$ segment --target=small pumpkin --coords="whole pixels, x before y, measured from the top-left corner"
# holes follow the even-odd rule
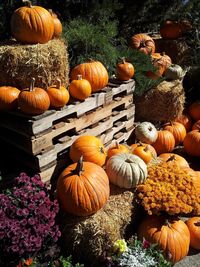
[[[146,217],[141,223],[138,230],[138,235],[140,240],[144,239],[152,243],[158,244],[163,251],[167,259],[174,263],[178,262],[188,254],[190,241],[190,233],[187,226],[183,221],[178,218],[174,217],[168,217],[162,216],[152,215]]]
[[[158,157],[162,159],[164,162],[171,163],[169,162],[174,163],[181,167],[186,168],[184,167],[189,167],[189,165],[185,158],[184,158],[181,156],[177,154],[173,153],[163,153],[158,156]]]
[[[200,156],[200,129],[196,130],[193,130],[188,133],[187,134],[183,142],[184,148],[184,149],[189,155],[194,156]]]
[[[126,145],[120,144],[116,141],[114,145],[110,146],[107,151],[107,158],[109,158],[115,155],[122,153],[129,153],[129,149]]]
[[[7,86],[4,86],[0,87],[0,110],[5,110],[3,111],[10,110],[17,108],[18,104],[18,98],[20,91],[20,90],[15,87]]]
[[[134,148],[132,153],[135,155],[139,156],[147,165],[153,158],[153,157],[152,153],[150,148],[149,150],[149,146],[151,145],[147,145],[145,146],[144,144],[144,146],[141,144]]]
[[[178,21],[167,20],[161,25],[160,30],[160,34],[162,38],[167,39],[176,39],[182,36],[182,33],[180,25],[178,22]]]
[[[27,114],[34,115],[38,115],[44,113],[49,108],[50,104],[50,99],[47,93],[44,89],[38,87],[34,87],[35,82],[35,78],[32,78],[31,80],[30,87],[25,89],[21,91],[18,97],[18,105],[21,111]]]
[[[109,197],[110,190],[109,189],[109,180],[107,175],[103,168],[93,163],[89,162],[83,162],[82,156],[78,162],[70,165],[61,173],[58,179],[57,186],[57,193],[58,199],[61,204],[61,208],[66,212],[79,216],[87,216],[95,213],[105,205]]]
[[[189,230],[190,234],[190,246],[195,249],[200,250],[200,217],[191,217],[193,218],[189,218],[186,222],[186,224]]]
[[[186,135],[186,130],[182,123],[176,122],[168,122],[163,125],[163,129],[166,130],[170,131],[173,135],[175,139],[175,145],[178,145],[182,143]]]
[[[200,120],[199,120],[195,122],[192,127],[192,130],[196,130],[200,129]]]
[[[184,113],[182,115],[175,119],[175,121],[180,123],[183,124],[186,130],[186,132],[189,132],[191,130],[192,124],[192,120],[190,116],[188,115],[190,114]]]
[[[155,43],[153,39],[148,35],[144,33],[138,33],[140,34],[135,34],[135,35],[131,37],[131,47],[140,51],[145,54],[151,54],[155,53]]]
[[[147,147],[148,149],[151,153],[152,157],[155,158],[157,157],[157,153],[153,146],[149,144],[140,142],[130,145],[131,150],[132,150],[133,155],[134,153],[135,148],[140,147],[138,146],[142,146],[146,149]]]
[[[68,103],[70,96],[68,91],[65,86],[61,86],[61,80],[59,79],[57,79],[56,84],[51,86],[47,88],[47,92],[49,96],[50,100],[50,104],[51,106],[56,108],[60,108],[64,106]]]
[[[84,161],[92,162],[100,166],[103,166],[105,163],[107,154],[104,146],[100,139],[94,136],[88,136],[84,135],[86,136],[79,136],[73,143],[70,148],[70,158],[75,162],[77,162],[82,155]]]
[[[90,83],[92,90],[92,92],[96,92],[100,90],[105,87],[108,83],[108,79],[109,79],[108,73],[106,69],[102,63],[98,61],[91,60],[88,62],[86,62],[78,65],[73,68],[70,73],[70,77],[72,81],[76,79],[77,79],[77,75],[82,75],[82,78],[88,80]]]
[[[158,132],[158,136],[156,140],[152,145],[155,149],[158,155],[162,154],[163,153],[170,152],[174,149],[175,145],[175,139],[173,135],[170,131],[166,130],[159,130]]]
[[[121,188],[133,188],[138,184],[142,183],[146,180],[147,176],[147,166],[143,160],[139,157],[135,155],[126,153],[122,153],[124,154],[118,154],[109,158],[106,164],[106,172],[108,176],[111,183],[120,187]]]
[[[196,101],[190,104],[188,110],[188,112],[192,119],[196,122],[196,121],[200,120],[200,100]]]
[[[56,13],[55,14],[51,8],[49,11],[53,19],[54,25],[54,32],[53,37],[58,38],[61,36],[62,32],[62,24]]]
[[[134,75],[135,69],[134,71],[134,66],[130,63],[125,60],[125,58],[122,58],[122,62],[117,64],[116,69],[116,75],[117,79],[124,81],[126,81],[132,78]]]
[[[137,124],[135,128],[135,135],[137,139],[138,140],[145,143],[150,144],[154,143],[156,140],[158,135],[158,131],[157,130],[153,124],[149,122],[142,122],[138,124]]]
[[[82,75],[78,75],[77,78],[78,79],[75,79],[70,83],[69,88],[70,95],[74,98],[80,100],[84,100],[90,96],[92,91],[92,90],[91,86],[88,80],[84,79],[82,79]]]
[[[14,38],[18,41],[23,43],[34,44],[40,43],[42,44],[47,42],[52,39],[52,37],[54,33],[54,22],[52,17],[50,13],[44,8],[40,6],[33,6],[30,1],[26,0],[22,1],[24,2],[26,6],[18,8],[18,9],[13,12],[11,19],[11,33]]]
[[[178,80],[176,79],[182,80],[184,77],[186,73],[186,71],[182,69],[182,67],[180,65],[176,64],[171,64],[171,65],[167,67],[164,73],[165,78],[169,80]]]

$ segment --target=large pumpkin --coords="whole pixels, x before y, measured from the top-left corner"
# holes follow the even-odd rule
[[[14,11],[14,12],[11,18],[11,33],[14,38],[18,41],[24,43],[35,44],[40,43],[42,44],[48,42],[52,37],[54,33],[54,24],[53,19],[50,13],[44,8],[40,6],[32,6],[31,2],[27,0],[26,1],[22,1],[28,6],[21,7]]]
[[[181,156],[177,154],[173,153],[163,153],[159,155],[159,159],[160,158],[165,162],[169,162],[174,163],[181,167],[189,167],[189,165],[185,158],[184,158]]]
[[[131,37],[131,47],[134,49],[136,49],[144,53],[145,54],[151,54],[155,53],[155,43],[153,39],[148,35],[144,33],[138,33],[140,34],[135,34],[135,35]]]
[[[104,206],[107,201],[109,197],[109,182],[108,177],[105,171],[99,166],[93,163],[89,162],[82,162],[82,157],[78,162],[70,165],[61,173],[58,179],[57,186],[57,195],[59,200],[61,204],[61,208],[65,211],[72,214],[80,216],[87,216],[92,214],[96,212]]]
[[[193,130],[188,133],[187,134],[183,142],[184,148],[187,153],[192,156],[200,156],[200,129],[198,130]]]
[[[30,87],[21,91],[18,98],[18,105],[21,111],[28,114],[33,115],[38,115],[44,113],[49,108],[50,104],[50,99],[47,93],[44,89],[38,87],[34,87],[35,79],[36,78],[32,78],[31,81]]]
[[[174,263],[178,262],[188,254],[190,241],[190,234],[188,228],[185,223],[181,220],[177,218],[169,218],[162,216],[152,215],[146,217],[142,222],[139,227],[138,231],[138,235],[141,240],[144,238],[151,243],[155,243],[159,245],[159,246],[163,251],[167,258]]]
[[[123,59],[122,57],[122,62],[118,63],[116,67],[116,75],[117,79],[124,81],[131,79],[133,77],[134,73],[135,72],[134,67],[130,62],[126,62],[124,57]]]
[[[112,157],[107,161],[106,167],[106,171],[108,175],[110,182],[122,188],[133,188],[138,184],[144,182],[147,177],[147,167],[145,163],[142,159],[135,155],[125,153],[123,154],[119,154]]]
[[[91,61],[84,63],[78,65],[71,70],[70,75],[71,80],[76,80],[78,75],[82,75],[82,78],[87,80],[89,81],[92,88],[92,92],[96,92],[100,90],[105,87],[108,83],[108,79],[109,79],[108,73],[106,69],[101,62],[91,60]]]
[[[70,158],[75,162],[77,162],[83,154],[83,157],[84,161],[92,162],[98,165],[102,166],[105,164],[106,158],[107,155],[103,144],[100,139],[94,136],[79,136],[73,143],[70,148]]]
[[[160,34],[162,38],[167,39],[176,39],[182,36],[182,33],[180,25],[177,21],[166,20],[161,26],[160,29]]]
[[[175,139],[175,145],[178,145],[182,143],[186,135],[186,130],[182,123],[176,122],[169,122],[163,125],[163,129],[166,130],[170,131],[173,135]]]
[[[189,230],[190,234],[190,246],[195,249],[200,250],[200,217],[191,217],[193,218],[189,218],[186,222],[186,224]]]
[[[77,78],[72,81],[71,82],[69,86],[69,91],[71,96],[76,99],[80,100],[84,100],[90,96],[92,91],[91,85],[90,84],[88,80],[84,79],[82,79],[82,75],[78,75]]]
[[[195,122],[196,121],[200,120],[200,101],[196,101],[191,104],[190,105],[188,110],[189,114],[192,118]]]
[[[162,153],[170,152],[174,149],[175,145],[175,139],[173,135],[170,131],[166,130],[161,130],[159,131],[158,132],[158,136],[156,140],[152,145],[155,149],[158,155]]]
[[[20,90],[14,87],[8,86],[3,86],[1,87],[0,88],[0,110],[11,110],[17,108],[18,104],[18,98],[20,91]]]
[[[157,130],[153,124],[149,122],[142,122],[138,124],[137,124],[135,128],[135,135],[137,139],[138,140],[145,143],[151,144],[155,142],[157,138],[158,134]]]

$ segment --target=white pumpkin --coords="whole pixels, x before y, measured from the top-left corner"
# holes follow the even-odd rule
[[[137,156],[132,154],[126,153],[122,153],[124,154],[118,154],[114,156],[111,157],[107,162],[106,167],[106,171],[109,178],[110,182],[122,188],[135,188],[138,184],[142,183],[146,180],[147,176],[147,166],[143,160]]]
[[[173,64],[169,66],[166,70],[164,75],[166,79],[171,80],[175,80],[179,79],[179,80],[183,79],[184,75],[185,77],[186,72],[187,71],[183,70],[181,66],[176,64]]]
[[[145,142],[143,143],[151,144],[155,142],[158,136],[158,134],[157,130],[153,124],[149,122],[142,122],[137,125],[135,129],[135,135],[138,141]]]

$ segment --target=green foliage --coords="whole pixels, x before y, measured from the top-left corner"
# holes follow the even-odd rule
[[[72,256],[64,257],[65,256],[60,256],[60,257],[56,262],[55,264],[55,262],[51,263],[50,267],[55,267],[59,266],[60,267],[84,267],[84,265],[82,264],[76,263],[75,266],[72,262]]]

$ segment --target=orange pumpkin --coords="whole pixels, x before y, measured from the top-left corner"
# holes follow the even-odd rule
[[[87,216],[95,213],[105,205],[109,197],[110,190],[109,189],[109,180],[107,175],[103,168],[93,163],[89,162],[83,162],[81,158],[78,162],[70,165],[61,173],[58,179],[57,186],[57,195],[59,202],[60,200],[61,207],[64,211],[78,216]]]
[[[156,151],[158,155],[162,154],[163,153],[170,152],[174,149],[175,145],[175,139],[173,135],[170,131],[166,130],[159,130],[158,132],[158,136],[156,140],[152,145]]]
[[[173,153],[163,153],[159,155],[159,159],[160,158],[165,162],[170,162],[175,163],[181,167],[189,167],[189,165],[187,161],[181,156],[177,154]]]
[[[130,147],[132,151],[133,155],[134,153],[135,148],[139,147],[141,146],[145,148],[143,149],[145,149],[149,148],[148,149],[151,153],[152,157],[155,158],[157,157],[157,153],[153,146],[149,144],[140,142],[134,144],[133,143]]]
[[[54,25],[54,32],[53,37],[57,38],[61,36],[62,32],[62,24],[58,17],[53,11],[53,10],[50,9],[49,11],[53,19]]]
[[[24,0],[26,1],[22,1],[28,6],[21,7],[14,11],[11,18],[11,33],[14,38],[18,41],[24,43],[35,44],[40,43],[42,44],[47,42],[52,39],[52,37],[54,33],[54,24],[53,19],[51,15],[45,8],[38,6],[32,6],[31,2],[28,0]]]
[[[200,156],[200,129],[198,130],[193,130],[188,133],[187,134],[183,142],[184,148],[187,153],[192,156]]]
[[[191,117],[194,121],[196,121],[200,120],[200,101],[196,101],[191,104],[190,105],[188,109],[188,112]]]
[[[3,86],[1,87],[0,88],[0,110],[11,110],[17,108],[18,104],[18,98],[20,91],[20,90],[14,87],[8,86]]]
[[[134,148],[132,153],[135,155],[139,156],[147,165],[153,158],[153,156],[151,150],[150,150],[148,145],[144,146],[146,145],[138,145],[138,146]]]
[[[78,79],[75,79],[70,83],[69,88],[70,95],[74,98],[80,100],[84,100],[90,96],[92,91],[92,90],[91,86],[88,80],[84,79],[82,79],[82,75],[78,75],[77,78]]]
[[[160,30],[160,34],[162,38],[167,39],[176,39],[182,36],[182,33],[180,25],[177,21],[175,21],[168,20],[164,22],[162,26],[161,24]]]
[[[44,89],[38,87],[34,87],[35,79],[36,78],[32,78],[31,81],[30,88],[27,88],[21,91],[18,97],[18,105],[21,111],[28,114],[33,115],[38,115],[43,113],[48,109],[50,105],[50,101],[49,97],[47,93]]]
[[[180,123],[183,124],[186,130],[186,132],[189,132],[191,130],[192,124],[192,120],[190,116],[186,113],[184,114],[183,114],[179,117],[175,119],[175,121]]]
[[[138,235],[141,240],[144,238],[151,243],[155,243],[159,245],[159,246],[163,251],[166,258],[174,263],[178,262],[188,254],[190,241],[190,234],[187,226],[183,221],[179,219],[174,217],[170,218],[162,216],[153,215],[151,216],[147,216],[142,222],[139,227],[138,231]]]
[[[107,153],[107,158],[109,158],[117,154],[124,153],[129,153],[129,148],[126,146],[122,144],[119,144],[116,140],[115,144],[108,148]]]
[[[145,54],[151,54],[155,53],[155,43],[153,39],[148,35],[144,33],[138,33],[140,34],[135,34],[135,35],[131,37],[131,46],[133,49],[137,49],[144,53]]]
[[[182,123],[176,122],[169,122],[163,125],[163,129],[166,130],[170,131],[173,135],[175,139],[175,145],[178,145],[182,143],[186,135],[186,130]]]
[[[106,158],[107,155],[103,144],[100,139],[94,136],[79,136],[73,143],[70,148],[70,158],[76,163],[83,154],[83,157],[84,161],[92,162],[100,166],[102,166],[105,164]]]
[[[200,129],[200,120],[199,120],[195,122],[192,127],[192,130],[196,130]]]
[[[92,92],[96,92],[100,90],[105,87],[108,83],[108,79],[109,79],[108,73],[106,69],[101,62],[92,60],[89,62],[83,63],[78,65],[72,69],[70,73],[70,77],[72,81],[76,79],[77,79],[77,75],[82,75],[82,78],[88,80],[90,83],[92,90]]]
[[[131,79],[134,75],[135,69],[134,71],[134,66],[130,63],[125,61],[125,58],[122,58],[122,62],[117,64],[116,69],[116,75],[117,79],[124,81]]]
[[[191,217],[193,218],[189,218],[186,222],[186,224],[189,230],[190,234],[190,246],[195,249],[200,250],[200,217]]]
[[[57,79],[57,83],[56,84],[49,87],[48,86],[47,92],[49,96],[50,100],[50,104],[51,106],[56,108],[60,108],[64,106],[68,103],[70,97],[69,94],[68,90],[63,86],[61,86],[61,80],[59,79]]]

